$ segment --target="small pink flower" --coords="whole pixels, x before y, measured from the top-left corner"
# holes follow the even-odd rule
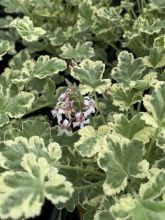
[[[87,110],[84,112],[88,115],[92,114],[90,113],[95,113],[95,109],[96,105],[95,101],[90,97],[86,96],[85,98],[84,96],[84,110]]]
[[[80,128],[84,127],[84,125],[89,124],[90,120],[91,119],[86,119],[87,115],[84,113],[80,112],[76,114],[76,122],[73,122],[73,127],[80,126]]]
[[[69,96],[67,92],[64,92],[62,93],[61,94],[58,98],[58,101],[61,102],[66,101],[69,97]]]
[[[62,114],[64,114],[65,113],[63,109],[58,107],[55,107],[55,109],[51,110],[51,112],[54,118],[57,117],[58,123],[59,124],[61,122],[62,118]]]
[[[58,136],[64,135],[62,134],[66,134],[68,136],[72,136],[73,132],[71,130],[70,125],[71,127],[71,122],[69,122],[66,118],[58,127],[58,133],[59,131]]]
[[[65,116],[70,119],[71,119],[71,116],[74,111],[73,101],[70,101],[68,98],[65,102],[65,109],[64,107],[65,112]]]

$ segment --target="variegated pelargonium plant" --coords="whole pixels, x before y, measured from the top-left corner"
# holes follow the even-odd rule
[[[165,220],[165,69],[165,0],[101,0],[55,0],[40,1],[36,0],[0,0],[3,15],[0,19],[0,63],[1,67],[0,84],[0,219],[28,219],[40,215],[45,201],[49,200],[59,211],[58,219],[63,220],[63,208],[71,212],[77,207],[81,220]]]

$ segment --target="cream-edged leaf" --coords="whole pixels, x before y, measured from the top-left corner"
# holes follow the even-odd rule
[[[144,105],[147,110],[147,112],[145,113],[143,113],[142,118],[147,124],[151,125],[156,128],[159,127],[165,128],[165,110],[164,112],[165,106],[165,85],[164,83],[161,85],[153,91],[152,95],[145,95],[143,99],[143,101]]]
[[[60,56],[65,59],[73,59],[77,61],[78,62],[79,62],[86,58],[90,58],[94,56],[95,54],[94,49],[92,47],[92,42],[88,41],[90,42],[86,42],[82,43],[78,42],[74,48],[70,43],[67,43],[65,44],[61,47],[62,53]]]
[[[96,130],[91,126],[87,126],[79,130],[80,138],[74,145],[75,149],[84,157],[91,157],[97,154],[100,156],[106,152],[107,148],[107,144],[105,138],[106,136],[110,131],[108,126],[101,126]]]
[[[5,92],[2,85],[0,85],[0,104],[1,102],[0,109],[0,126],[3,126],[3,124],[8,123],[9,119],[9,117],[15,118],[19,118],[23,116],[26,112],[28,108],[30,108],[34,100],[34,95],[27,92],[22,91],[20,92],[16,86],[12,85],[7,88]]]
[[[50,76],[54,75],[60,72],[61,71],[65,70],[67,66],[66,62],[61,59],[59,59],[55,57],[51,58],[47,55],[43,55],[45,56],[40,56],[37,60],[37,61],[32,60],[28,60],[23,63],[22,73],[27,77],[27,80],[29,80],[33,78],[37,78],[42,79],[47,77]]]
[[[141,184],[140,191],[140,196],[144,199],[154,199],[160,196],[165,190],[165,172],[161,171],[159,172],[158,173],[158,174],[152,176],[147,183],[143,184]]]
[[[111,74],[114,80],[115,79],[117,82],[122,83],[126,85],[129,85],[130,81],[135,81],[141,78],[141,76],[144,70],[144,66],[141,58],[134,59],[133,54],[126,51],[122,51],[118,56],[118,63],[116,68],[115,66],[112,70]]]
[[[0,44],[0,60],[2,59],[2,55],[3,57],[10,49],[10,45],[9,41],[2,41],[1,39]]]
[[[25,153],[33,153],[36,157],[40,158],[41,157],[45,158],[50,164],[52,164],[56,162],[61,158],[62,152],[60,147],[58,143],[54,142],[51,143],[46,147],[43,139],[38,136],[33,136],[28,139],[24,137],[21,136],[17,137],[13,140],[8,140],[1,144],[0,153],[6,158],[6,162],[5,163],[4,168],[8,168],[14,170],[21,170],[20,163]]]
[[[115,141],[113,137],[114,136],[107,138],[107,144],[110,151],[110,152],[105,153],[103,157],[98,160],[98,163],[101,169],[105,171],[107,176],[106,180],[103,185],[104,193],[107,195],[113,195],[117,193],[119,193],[124,190],[127,185],[127,181],[130,176],[132,176],[140,178],[144,178],[145,175],[146,177],[146,172],[148,168],[148,164],[147,161],[143,160],[144,151],[144,147],[143,143],[137,140],[128,141],[119,139],[121,140]]]
[[[113,116],[115,121],[114,124],[112,122],[111,125],[115,132],[119,134],[123,137],[130,139],[128,140],[137,139],[145,143],[149,141],[151,136],[154,131],[154,128],[152,133],[152,129],[148,126],[147,127],[145,123],[141,118],[141,113],[138,113],[129,120],[127,118],[124,114],[116,114]]]
[[[97,91],[99,92],[101,88],[104,91],[111,86],[109,85],[111,84],[109,79],[102,79],[105,68],[105,66],[102,61],[92,61],[88,59],[84,59],[80,64],[79,66],[74,66],[71,70],[71,75],[78,80],[84,85],[87,86],[86,89],[88,92]]]
[[[46,31],[40,27],[34,27],[33,23],[28,16],[24,16],[21,20],[21,18],[17,18],[11,22],[11,26],[17,29],[18,32],[23,39],[29,42],[37,41],[39,38],[40,37],[46,33]]]
[[[120,108],[120,110],[128,110],[132,104],[134,104],[142,100],[142,95],[141,91],[138,90],[133,88],[127,88],[121,83],[116,83],[112,85],[108,91],[108,94],[111,95],[113,102],[114,105]]]
[[[157,146],[158,146],[163,150],[165,151],[165,129],[163,128],[161,129],[160,130],[157,136],[156,142]]]

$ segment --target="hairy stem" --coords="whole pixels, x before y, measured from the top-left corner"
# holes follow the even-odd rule
[[[105,174],[100,172],[88,169],[81,168],[79,167],[75,167],[67,165],[59,165],[61,164],[57,165],[59,164],[55,165],[56,168],[70,170],[81,172],[86,173],[90,173],[96,175],[105,177]]]
[[[93,93],[96,103],[98,111],[99,110],[103,123],[106,124],[106,122],[104,116],[100,107],[99,103],[96,92],[94,89]]]

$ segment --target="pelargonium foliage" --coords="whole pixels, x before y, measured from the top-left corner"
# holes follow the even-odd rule
[[[76,207],[81,219],[86,220],[165,220],[165,69],[165,0],[159,0],[70,0],[66,1],[58,0],[41,1],[37,0],[1,0],[2,15],[0,19],[0,63],[1,67],[0,78],[0,219],[29,219],[40,215],[48,199],[59,211],[58,219],[63,220],[62,215],[64,209],[72,213]]]

